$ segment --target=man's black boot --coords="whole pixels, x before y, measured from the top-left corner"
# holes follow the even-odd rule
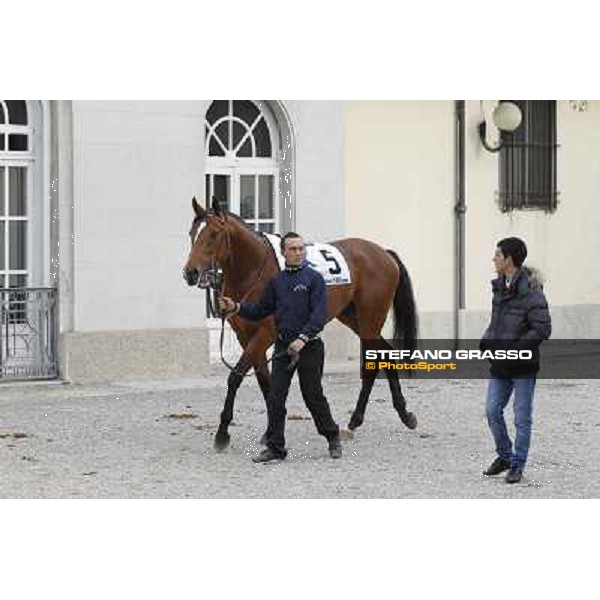
[[[497,475],[509,469],[510,463],[499,457],[497,457],[492,463],[488,469],[482,473],[487,476],[492,476]]]
[[[521,481],[523,472],[521,468],[513,467],[509,471],[506,477],[506,482],[510,484],[519,483],[517,482]]]

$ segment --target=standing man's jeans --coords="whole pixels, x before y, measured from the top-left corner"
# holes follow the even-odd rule
[[[271,389],[267,398],[268,427],[266,432],[267,446],[282,457],[286,457],[285,440],[286,402],[292,378],[297,368],[303,399],[314,420],[318,433],[325,437],[329,440],[339,435],[339,428],[332,418],[329,405],[323,391],[321,384],[324,364],[324,345],[321,339],[315,339],[308,342],[300,353],[298,362],[292,369],[288,369],[289,358],[285,353],[288,347],[279,341],[275,344],[274,355],[284,354],[274,359],[272,364]]]
[[[500,458],[509,463],[511,468],[523,469],[527,459],[530,444],[532,421],[532,408],[536,377],[508,379],[492,377],[489,381],[487,393],[486,408],[486,413],[489,426],[495,441],[497,454]],[[514,399],[513,403],[516,432],[514,451],[508,434],[503,412],[507,404],[514,388]]]

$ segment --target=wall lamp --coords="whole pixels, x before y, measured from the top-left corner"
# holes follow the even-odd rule
[[[520,108],[513,102],[500,102],[493,111],[492,116],[492,120],[495,126],[501,131],[512,132],[518,128],[522,120],[522,113]],[[487,143],[486,134],[486,123],[485,119],[478,125],[480,139],[484,148],[490,152],[498,152],[503,147],[504,143],[501,139],[497,146],[491,146]]]

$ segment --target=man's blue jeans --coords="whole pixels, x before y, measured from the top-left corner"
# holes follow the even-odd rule
[[[530,443],[532,423],[533,396],[536,382],[536,378],[534,377],[509,379],[492,377],[489,381],[487,392],[486,411],[488,423],[496,444],[496,451],[499,457],[509,463],[511,468],[523,469],[527,459]],[[504,410],[508,403],[514,389],[514,399],[513,403],[516,432],[514,450],[508,434],[504,414]]]

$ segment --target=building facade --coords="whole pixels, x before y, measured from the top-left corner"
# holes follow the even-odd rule
[[[457,257],[457,201],[461,182],[459,136],[457,132],[457,105],[456,101],[403,102],[347,102],[346,107],[346,234],[371,238],[395,249],[406,262],[414,283],[421,320],[421,335],[428,338],[479,338],[491,309],[492,258],[496,242],[506,236],[521,236],[529,246],[528,262],[542,273],[553,317],[553,337],[573,338],[600,336],[600,281],[595,258],[600,248],[597,232],[600,225],[600,211],[597,200],[600,183],[600,154],[595,143],[600,133],[600,101],[516,101],[524,110],[523,122],[499,153],[485,150],[479,135],[479,124],[485,120],[490,145],[495,146],[499,133],[491,123],[491,113],[498,101],[465,101],[462,175],[464,230],[463,302],[457,298],[457,275],[461,275]]]
[[[596,200],[600,179],[600,156],[594,143],[600,134],[600,101],[517,102],[524,112],[523,124],[499,152],[490,152],[482,145],[477,125],[485,118],[491,145],[498,135],[489,118],[496,101],[291,101],[201,101],[3,101],[0,105],[0,286],[3,290],[3,329],[24,340],[26,326],[36,332],[20,345],[42,352],[45,336],[56,360],[56,376],[73,381],[197,376],[210,372],[215,359],[215,323],[206,317],[203,291],[188,288],[180,274],[189,249],[192,196],[205,201],[216,195],[259,230],[277,232],[295,229],[316,242],[351,236],[365,237],[399,252],[411,275],[421,319],[421,336],[431,338],[478,337],[490,310],[491,259],[496,241],[510,234],[525,238],[530,248],[529,261],[544,274],[557,337],[585,337],[600,335],[600,281],[595,264],[600,213]],[[331,359],[357,356],[359,343],[341,325],[330,324],[325,335]],[[24,287],[56,290],[44,312],[46,322],[18,304],[17,290]],[[0,362],[5,377],[18,376],[18,369],[8,370],[19,351],[4,334]]]

